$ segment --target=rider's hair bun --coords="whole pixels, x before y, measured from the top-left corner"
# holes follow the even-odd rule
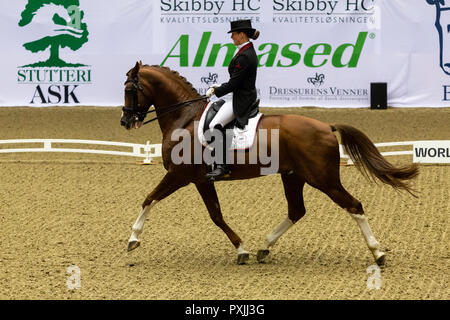
[[[257,30],[255,30],[255,31],[251,37],[251,39],[255,40],[258,39],[258,38],[260,34],[261,33]]]

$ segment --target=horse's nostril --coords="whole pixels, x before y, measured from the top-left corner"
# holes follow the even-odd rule
[[[120,122],[122,126],[126,126],[126,121],[125,120],[121,120]]]

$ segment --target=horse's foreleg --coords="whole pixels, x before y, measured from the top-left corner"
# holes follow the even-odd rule
[[[159,201],[163,199],[171,194],[180,188],[188,184],[188,182],[181,180],[177,179],[173,174],[167,172],[162,181],[158,185],[146,198],[146,199],[142,205],[142,209],[135,222],[132,228],[132,233],[129,240],[128,245],[128,251],[136,249],[140,244],[139,236],[141,235],[146,218],[151,208]]]
[[[211,218],[216,225],[223,230],[237,250],[238,255],[237,264],[244,264],[249,258],[249,253],[244,249],[242,241],[238,235],[230,228],[224,220],[220,207],[219,202],[214,184],[210,183],[200,183],[195,185],[196,186],[206,206]]]
[[[282,174],[282,179],[286,197],[288,204],[288,217],[275,228],[271,233],[267,235],[263,248],[257,252],[257,260],[262,263],[269,254],[269,248],[275,244],[277,240],[297,222],[301,218],[305,215],[306,211],[303,200],[303,194],[302,194],[304,183],[299,177],[294,174]]]
[[[139,214],[137,219],[132,227],[132,232],[128,242],[128,251],[131,251],[139,247],[140,243],[139,237],[143,230],[143,227],[147,216],[150,209],[158,202],[155,200],[149,205],[144,207]]]

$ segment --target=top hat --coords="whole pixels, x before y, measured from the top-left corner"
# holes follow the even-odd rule
[[[231,21],[231,30],[227,32],[230,33],[236,31],[243,32],[241,31],[250,30],[254,32],[255,32],[255,29],[253,27],[252,29],[251,20],[238,20],[234,21]]]

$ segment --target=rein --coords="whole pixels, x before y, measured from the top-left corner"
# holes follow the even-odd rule
[[[180,109],[190,104],[198,101],[207,99],[207,97],[206,96],[202,96],[200,97],[195,99],[189,100],[166,107],[163,109],[170,109],[165,112],[160,115],[153,118],[144,122],[143,121],[143,125],[154,121],[157,120],[163,116],[172,112]],[[142,114],[147,114],[149,113],[156,112],[156,109],[153,109]]]
[[[124,107],[121,109],[125,112],[131,113],[132,116],[136,117],[139,121],[143,121],[146,115],[153,112],[156,112],[156,109],[150,110],[146,112],[140,112],[136,111],[136,105],[139,106],[137,96],[137,90],[143,91],[143,89],[139,82],[140,81],[136,78],[132,80],[128,80],[124,83],[126,84],[130,82],[133,84],[133,89],[128,91],[131,91],[134,97],[135,105],[131,108]],[[162,114],[153,118],[142,123],[142,125],[152,122],[172,112],[180,109],[190,104],[198,101],[207,99],[208,97],[204,95],[198,98],[193,99],[178,103],[165,107]]]

